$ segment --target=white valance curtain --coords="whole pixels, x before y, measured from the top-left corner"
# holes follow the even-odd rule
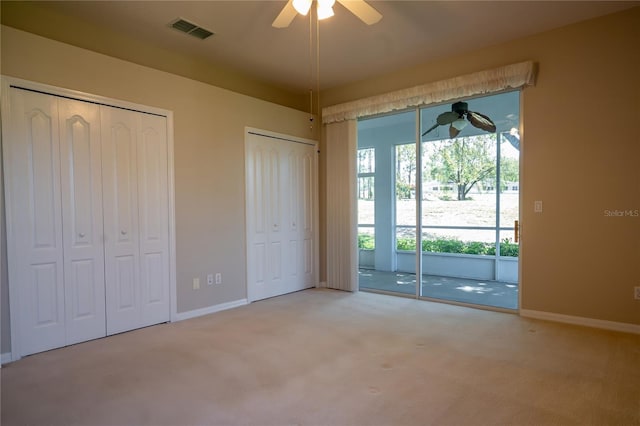
[[[322,121],[326,124],[348,120],[424,105],[462,99],[477,95],[493,93],[509,89],[515,89],[534,84],[536,70],[533,61],[527,61],[434,82],[353,101],[323,108],[322,113]]]
[[[325,125],[325,147],[327,170],[327,201],[326,205],[327,231],[326,245],[327,275],[326,287],[350,291],[358,291],[357,273],[358,269],[356,183],[357,118],[420,106],[467,98],[474,96],[521,88],[534,84],[536,71],[535,63],[528,61],[452,78],[323,108],[322,113],[322,120]]]

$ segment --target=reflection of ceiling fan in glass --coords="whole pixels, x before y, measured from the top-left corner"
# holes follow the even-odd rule
[[[280,28],[284,28],[288,27],[298,13],[306,16],[312,6],[313,0],[289,0],[272,24],[273,27]],[[343,6],[368,25],[372,25],[378,22],[383,16],[364,0],[336,0]],[[335,0],[316,0],[317,16],[319,20],[334,16],[333,7]]]
[[[439,126],[450,124],[449,133],[451,138],[455,138],[464,127],[468,124],[465,118],[475,127],[492,133],[496,131],[496,127],[492,120],[486,115],[468,110],[468,104],[465,102],[457,102],[452,105],[452,111],[441,113],[437,118],[436,123],[421,135],[424,136]]]

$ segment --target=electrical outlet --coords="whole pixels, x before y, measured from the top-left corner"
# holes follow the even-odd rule
[[[640,300],[640,286],[636,286],[634,289],[634,297],[636,300]]]
[[[200,287],[200,282],[199,278],[194,278],[193,281],[193,288],[194,290],[198,290]]]
[[[217,284],[221,284],[222,282],[222,274],[220,273],[216,273],[215,278],[215,283]]]
[[[208,274],[207,277],[207,284],[209,285],[213,285],[214,283],[214,278],[213,274]]]

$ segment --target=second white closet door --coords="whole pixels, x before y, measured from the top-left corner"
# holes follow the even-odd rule
[[[103,191],[105,246],[105,269],[107,324],[107,334],[112,334],[137,328],[141,321],[141,296],[139,267],[139,239],[137,171],[137,146],[138,136],[137,115],[125,110],[107,107],[101,107],[102,136]]]
[[[166,118],[148,114],[139,113],[138,167],[137,174],[139,207],[138,212],[139,221],[140,279],[142,319],[141,327],[170,321],[170,306],[169,227],[168,162]]]
[[[292,142],[249,133],[246,140],[247,218],[248,295],[250,302],[312,287],[315,283],[314,243],[315,233],[314,224],[315,146]]]
[[[107,334],[113,334],[170,320],[169,288],[167,143],[165,118],[108,107],[101,107],[102,135],[106,297],[107,321]]]

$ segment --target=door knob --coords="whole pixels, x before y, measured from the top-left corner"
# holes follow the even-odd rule
[[[85,237],[85,233],[81,232],[80,231],[79,236],[80,238],[84,238]]]
[[[127,233],[127,231],[126,230],[122,230],[121,233],[122,235],[126,235]]]

